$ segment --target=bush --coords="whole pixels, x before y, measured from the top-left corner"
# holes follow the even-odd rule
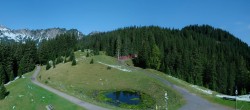
[[[109,66],[108,65],[107,70],[111,70],[111,67]]]
[[[88,51],[86,57],[89,57],[89,53]]]
[[[77,60],[73,59],[72,64],[72,66],[76,65],[76,61]]]
[[[48,61],[46,65],[46,70],[50,69],[51,67],[51,66]]]
[[[56,64],[62,63],[63,61],[63,59],[60,55],[56,60]]]
[[[48,84],[48,81],[46,79],[45,84]]]
[[[75,58],[74,52],[72,51],[70,55],[69,61],[73,61]]]
[[[94,62],[93,57],[90,62],[90,64],[93,64]]]
[[[95,55],[99,55],[99,50],[95,49],[94,48],[93,54]]]

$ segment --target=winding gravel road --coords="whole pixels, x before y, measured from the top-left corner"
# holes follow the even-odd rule
[[[137,71],[141,71],[142,72],[150,77],[154,78],[162,82],[162,83],[171,87],[180,93],[186,101],[186,104],[179,109],[180,110],[232,110],[234,109],[230,108],[220,105],[212,103],[201,97],[189,92],[189,91],[176,85],[155,74],[149,72],[142,69],[140,69],[133,67],[129,67],[129,68]]]
[[[86,109],[91,110],[108,110],[108,109],[95,105],[89,103],[81,100],[72,96],[69,95],[57,90],[50,87],[39,82],[38,82],[36,78],[38,74],[40,71],[41,67],[39,66],[37,66],[35,71],[31,78],[32,82],[37,85],[45,89],[58,95],[68,100],[73,103],[74,103]]]

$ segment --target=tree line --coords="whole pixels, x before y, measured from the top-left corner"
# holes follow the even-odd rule
[[[49,61],[53,62],[52,66],[55,67],[56,64],[63,62],[72,61],[72,65],[76,64],[73,52],[80,49],[92,49],[94,54],[98,54],[101,51],[106,51],[107,55],[112,56],[117,56],[119,50],[121,55],[138,54],[137,58],[133,60],[134,65],[144,68],[150,68],[155,69],[184,80],[190,83],[206,87],[221,93],[233,95],[236,85],[240,94],[244,94],[250,92],[250,49],[248,45],[228,32],[206,25],[193,25],[178,29],[162,28],[157,26],[131,27],[122,28],[112,31],[89,35],[82,38],[78,36],[77,31],[71,30],[52,39],[42,41],[38,44],[31,40],[27,40],[25,43],[9,42],[0,41],[0,83],[4,84],[25,73],[33,70],[36,64],[48,65]],[[66,60],[67,56],[71,59]]]
[[[136,26],[117,29],[117,30],[90,35],[80,40],[80,48],[89,48],[96,51],[106,51],[107,54],[111,56],[117,56],[117,50],[120,50],[120,55],[138,54],[138,58],[133,60],[135,66],[138,66],[144,68],[150,68],[158,70],[170,75],[174,76],[193,84],[203,86],[221,93],[233,95],[236,87],[241,95],[250,92],[250,49],[248,45],[228,32],[220,29],[214,28],[208,25],[191,25],[185,27],[182,29],[177,29],[163,28],[155,26],[150,26],[136,27]]]
[[[47,64],[51,60],[55,63],[60,63],[64,61],[66,59],[62,59],[62,55],[64,58],[68,57],[75,51],[73,50],[77,50],[77,41],[79,38],[76,30],[71,30],[66,33],[59,35],[52,39],[46,40],[46,39],[39,43],[38,45],[36,41],[30,40],[30,39],[25,41],[25,43],[21,43],[12,41],[10,42],[0,41],[0,82],[1,88],[0,95],[0,99],[4,98],[6,89],[5,91],[3,84],[5,84],[13,80],[17,77],[21,77],[24,74],[33,70],[34,70],[36,64],[40,64],[43,65]],[[73,62],[72,65],[76,64],[74,55],[73,58],[71,61]],[[55,67],[55,64],[52,66]]]

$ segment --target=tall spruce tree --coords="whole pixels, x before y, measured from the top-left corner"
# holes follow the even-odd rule
[[[0,100],[4,99],[7,93],[6,89],[3,83],[1,83],[0,88]]]
[[[161,63],[161,54],[159,49],[157,45],[155,44],[154,44],[150,53],[149,64],[150,62],[150,67],[154,69],[159,70]]]

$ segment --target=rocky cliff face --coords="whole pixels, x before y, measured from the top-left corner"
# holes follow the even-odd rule
[[[33,30],[25,29],[13,30],[8,28],[4,26],[0,26],[0,40],[3,41],[9,41],[24,42],[29,39],[32,40],[33,40],[39,43],[40,42],[44,39],[49,39],[57,37],[55,36],[57,35],[65,33],[70,31],[71,32],[72,30],[67,30],[64,28],[55,28],[41,29]],[[78,33],[78,36],[83,36],[83,34],[77,30],[73,30],[74,32]]]

